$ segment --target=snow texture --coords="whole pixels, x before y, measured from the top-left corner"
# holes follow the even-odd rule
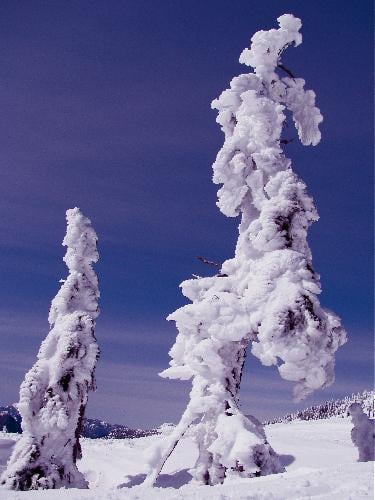
[[[374,420],[369,419],[359,403],[352,403],[349,408],[349,412],[352,418],[353,428],[351,431],[351,436],[353,444],[358,448],[360,462],[374,461],[375,431],[374,424]]]
[[[229,475],[264,475],[282,470],[277,456],[263,436],[261,426],[255,426],[242,415],[238,400],[242,370],[248,344],[251,343],[251,351],[265,366],[277,365],[281,377],[294,383],[294,397],[299,400],[316,390],[330,385],[334,379],[334,353],[347,340],[338,316],[320,306],[317,296],[321,291],[319,276],[313,271],[311,253],[306,239],[308,227],[319,218],[313,200],[307,194],[305,185],[292,170],[290,161],[280,146],[288,141],[281,138],[288,111],[291,115],[302,145],[317,145],[321,137],[318,126],[322,119],[313,91],[304,89],[304,80],[294,77],[280,60],[284,48],[301,43],[301,21],[289,13],[278,18],[279,28],[255,33],[250,47],[242,52],[240,62],[252,67],[255,71],[234,78],[227,89],[211,104],[218,112],[217,121],[225,135],[224,143],[213,165],[213,182],[221,185],[218,194],[218,208],[228,217],[242,216],[234,259],[223,262],[219,275],[183,281],[182,292],[191,302],[166,318],[175,321],[179,333],[170,352],[170,366],[160,376],[183,380],[192,379],[190,400],[178,426],[170,436],[165,448],[155,451],[150,462],[149,484],[153,482],[188,426],[195,422],[195,436],[200,452],[192,473],[196,480],[205,484],[219,484]],[[285,72],[288,76],[280,77],[279,72]]]
[[[95,320],[99,313],[98,304],[99,293],[96,275],[91,265],[99,259],[96,248],[97,236],[90,224],[90,220],[83,216],[78,207],[67,211],[67,232],[63,242],[67,249],[64,259],[70,273],[52,302],[49,315],[50,330],[46,338],[42,343],[35,364],[26,375],[20,389],[20,400],[17,406],[22,418],[23,433],[14,450],[1,480],[8,488],[22,490],[67,487],[85,488],[88,484],[77,468],[75,461],[81,457],[79,438],[80,429],[88,397],[88,391],[95,386],[94,371],[99,352],[94,333],[95,329]]]
[[[81,500],[85,499],[100,500],[200,500],[204,499],[221,500],[366,500],[374,498],[373,483],[373,462],[357,462],[358,454],[350,439],[351,419],[338,417],[326,420],[310,421],[298,421],[265,426],[265,432],[280,453],[282,462],[286,469],[285,473],[251,479],[238,477],[227,479],[224,485],[210,486],[195,485],[188,471],[195,463],[198,451],[194,442],[188,434],[180,442],[165,466],[154,487],[144,487],[141,483],[145,473],[144,450],[163,441],[166,437],[158,435],[143,438],[118,440],[82,439],[83,457],[77,465],[89,483],[89,490],[67,489],[25,492],[6,491],[0,488],[0,500]],[[19,435],[0,434],[0,471]]]

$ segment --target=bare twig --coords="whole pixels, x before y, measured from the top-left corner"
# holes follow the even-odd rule
[[[295,77],[291,71],[281,63],[279,63],[277,67],[284,71],[286,73],[294,80],[295,80]]]
[[[285,145],[290,143],[293,142],[294,139],[293,138],[291,139],[284,139],[280,140],[281,145],[282,144],[286,144]]]
[[[221,268],[221,264],[217,263],[213,261],[208,260],[201,256],[198,256],[197,259],[201,261],[203,263],[207,265],[209,265],[216,268]]]

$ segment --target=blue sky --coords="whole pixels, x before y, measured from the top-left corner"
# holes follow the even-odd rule
[[[87,415],[105,418],[115,422],[144,427],[177,420],[186,402],[189,384],[159,379],[156,373],[168,365],[168,353],[177,332],[164,318],[185,302],[177,285],[193,273],[202,274],[209,270],[195,259],[198,254],[219,261],[233,256],[238,220],[223,217],[215,206],[217,187],[211,183],[211,165],[224,139],[209,103],[227,87],[231,77],[247,70],[237,59],[255,31],[275,27],[277,16],[288,11],[302,18],[303,45],[286,52],[284,62],[314,90],[324,118],[321,145],[308,149],[295,142],[286,147],[296,171],[305,180],[322,219],[311,228],[309,240],[315,269],[320,273],[323,289],[321,302],[342,317],[350,339],[337,356],[336,384],[306,400],[305,405],[371,387],[373,382],[372,285],[372,152],[373,122],[372,1],[288,1],[160,0],[52,2],[3,1],[0,5],[0,338],[0,405],[16,401],[21,378],[33,362],[40,343],[48,332],[48,306],[66,272],[61,244],[65,231],[65,209],[78,206],[91,218],[99,236],[100,261],[96,267],[102,295],[97,334],[102,353],[97,372],[98,391],[91,396]],[[280,379],[273,368],[265,368],[249,355],[242,390],[243,409],[263,418],[296,408],[291,397],[291,387]]]

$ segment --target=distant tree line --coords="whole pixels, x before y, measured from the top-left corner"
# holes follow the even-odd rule
[[[361,405],[364,412],[369,418],[375,418],[375,409],[374,404],[375,392],[364,390],[364,391],[356,394],[352,394],[342,399],[336,400],[330,400],[323,403],[306,408],[293,413],[264,422],[264,425],[297,420],[314,420],[325,419],[336,416],[345,417],[349,415],[349,406],[353,403],[358,403]]]

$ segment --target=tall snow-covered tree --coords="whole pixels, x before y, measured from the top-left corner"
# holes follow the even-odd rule
[[[46,338],[42,343],[35,364],[26,375],[20,389],[20,401],[17,406],[22,417],[22,436],[16,445],[0,481],[10,489],[23,490],[68,487],[86,488],[87,484],[83,476],[77,469],[76,462],[82,456],[79,440],[81,426],[88,398],[88,391],[95,388],[94,371],[99,352],[95,336],[95,320],[99,314],[98,303],[99,294],[97,277],[91,265],[99,260],[96,247],[97,237],[89,219],[84,216],[78,208],[67,210],[67,232],[63,242],[67,249],[64,260],[69,270],[69,274],[51,304],[49,316],[50,330]]]
[[[200,453],[192,472],[195,479],[206,484],[222,483],[226,476],[235,474],[245,476],[260,475],[280,471],[280,465],[276,454],[267,442],[262,426],[253,419],[246,418],[240,410],[238,398],[244,360],[249,343],[253,355],[265,365],[276,365],[282,378],[294,382],[294,397],[300,400],[315,390],[328,386],[334,379],[334,353],[347,339],[338,317],[320,305],[317,295],[321,292],[319,277],[313,269],[310,249],[306,240],[308,227],[319,218],[313,202],[306,192],[306,186],[292,170],[291,161],[285,155],[281,146],[289,141],[282,136],[289,112],[303,145],[317,145],[321,137],[318,126],[322,119],[313,91],[304,89],[305,80],[295,77],[280,61],[285,48],[301,44],[301,21],[288,13],[278,18],[279,28],[257,32],[251,40],[251,46],[241,53],[240,62],[253,68],[252,72],[239,75],[211,106],[218,111],[217,121],[226,137],[213,165],[213,182],[222,185],[218,192],[218,208],[228,217],[242,216],[234,258],[224,262],[217,276],[188,280],[182,283],[182,292],[192,302],[169,315],[168,319],[175,321],[179,332],[171,352],[171,366],[160,375],[174,379],[193,379],[190,400],[181,420],[165,447],[155,451],[150,459],[149,482],[153,482],[184,432],[191,425]]]

